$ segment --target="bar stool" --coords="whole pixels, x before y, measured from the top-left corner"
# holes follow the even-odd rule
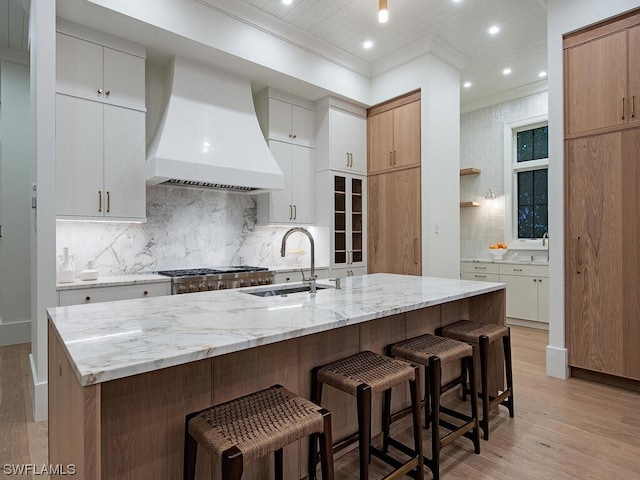
[[[274,452],[275,478],[279,480],[283,479],[283,447],[304,437],[311,436],[315,439],[320,438],[320,449],[323,480],[333,480],[334,476],[330,412],[295,394],[277,384],[269,388],[196,412],[186,415],[185,429],[184,480],[194,480],[195,474],[197,447],[201,444],[221,467],[222,480],[237,480],[241,478],[244,467],[259,458]]]
[[[397,479],[415,469],[417,479],[423,479],[422,441],[420,419],[420,402],[418,390],[418,366],[410,364],[368,351],[364,351],[359,353],[314,369],[312,373],[312,400],[320,405],[323,384],[329,385],[357,398],[358,433],[334,447],[336,451],[354,441],[359,440],[359,460],[360,479],[365,480],[369,478],[370,455],[374,455],[397,469],[387,476],[384,480]],[[390,438],[390,419],[391,388],[407,381],[409,382],[412,401],[414,444],[414,450]],[[385,445],[390,443],[412,458],[404,464],[371,445],[371,411],[372,395],[384,392],[383,438]],[[310,448],[309,463],[309,479],[314,480],[317,461],[315,445],[311,444]]]
[[[424,462],[431,470],[435,480],[439,480],[440,456],[442,448],[448,445],[461,436],[466,436],[473,441],[475,454],[480,454],[480,444],[478,414],[476,398],[478,393],[472,394],[470,404],[471,415],[469,416],[441,405],[441,395],[457,386],[465,384],[466,376],[464,372],[468,371],[471,381],[471,387],[475,393],[474,368],[474,353],[475,347],[470,344],[444,338],[429,334],[426,334],[387,346],[387,352],[390,356],[402,358],[425,366],[425,429],[431,426],[432,436],[432,445],[431,460],[425,457]],[[442,366],[460,360],[462,375],[442,386]],[[456,425],[440,417],[441,412],[445,414],[463,421],[462,425]],[[451,431],[446,435],[441,437],[440,430],[441,425]]]
[[[481,372],[481,386],[482,390],[479,395],[482,400],[482,418],[480,424],[483,431],[485,440],[489,440],[489,410],[500,405],[507,406],[511,419],[514,416],[512,365],[510,331],[509,327],[495,324],[487,324],[475,321],[461,320],[451,325],[437,329],[436,333],[442,336],[479,345]],[[490,396],[488,391],[489,345],[502,337],[505,367],[506,383],[507,388],[496,397]]]

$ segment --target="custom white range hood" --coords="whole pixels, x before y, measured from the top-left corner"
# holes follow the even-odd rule
[[[172,64],[171,92],[162,120],[148,151],[146,166],[147,184],[209,188],[251,193],[268,190],[280,189],[284,187],[283,173],[274,159],[262,134],[256,117],[249,80],[227,72],[177,57]]]

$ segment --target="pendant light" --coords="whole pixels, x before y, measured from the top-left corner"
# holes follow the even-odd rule
[[[379,0],[379,10],[378,17],[379,23],[386,23],[388,20],[388,15],[387,0]]]

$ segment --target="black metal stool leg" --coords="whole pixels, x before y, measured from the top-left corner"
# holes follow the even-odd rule
[[[370,451],[371,433],[371,390],[368,385],[363,384],[358,387],[357,394],[357,409],[359,429],[360,480],[368,480],[369,476]]]
[[[490,401],[488,389],[488,368],[489,338],[485,335],[481,335],[479,338],[480,353],[481,369],[481,386],[482,390],[481,395],[483,406],[482,404],[483,415],[480,423],[483,430],[485,442],[489,440],[489,421]]]

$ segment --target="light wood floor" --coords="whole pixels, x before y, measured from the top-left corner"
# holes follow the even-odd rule
[[[562,380],[545,376],[545,350],[548,340],[547,332],[512,326],[516,417],[511,420],[505,407],[492,416],[490,442],[481,441],[481,455],[474,455],[470,440],[460,439],[445,449],[441,474],[443,479],[472,479],[536,480],[548,478],[556,480],[579,480],[640,479],[640,393],[578,379]],[[27,344],[0,348],[0,479],[27,479],[31,476],[8,476],[2,471],[5,464],[47,464],[47,422],[33,422],[28,385],[28,355],[30,348]],[[337,459],[337,480],[358,479],[357,450]],[[372,459],[372,478],[378,478],[389,469],[377,460]],[[398,438],[410,444],[411,429],[398,433]],[[425,449],[430,448],[429,430],[424,432]],[[35,475],[35,480],[48,477]]]

